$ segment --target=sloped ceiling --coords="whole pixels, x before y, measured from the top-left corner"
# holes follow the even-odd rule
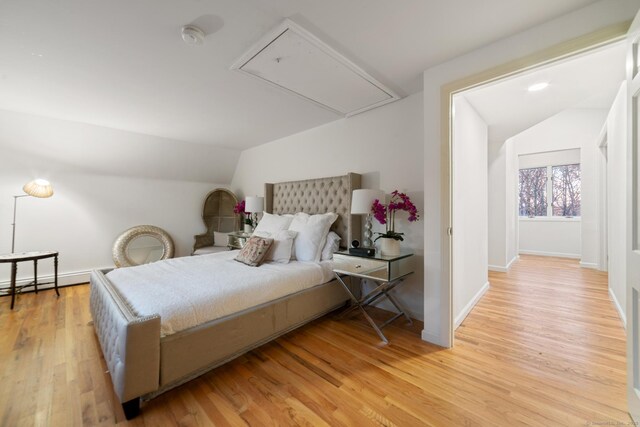
[[[234,173],[240,155],[240,151],[208,145],[173,140],[80,123],[0,110],[0,176],[20,173],[28,177],[45,177],[52,180],[58,174],[102,175],[148,179],[229,184]]]
[[[230,65],[257,40],[287,17],[300,24],[376,78],[403,96],[421,91],[421,72],[431,66],[594,2],[590,0],[546,0],[524,1],[502,0],[464,0],[452,2],[436,0],[335,0],[313,1],[285,0],[136,0],[85,1],[81,0],[4,0],[0,4],[0,109],[97,125],[187,142],[241,150],[336,120],[340,116],[296,97],[229,70]],[[186,46],[180,38],[180,27],[191,22],[200,26],[208,33],[202,46]]]
[[[503,141],[567,109],[598,109],[609,110],[622,82],[625,78],[626,47],[624,41],[593,52],[573,58],[492,84],[468,91],[462,94],[478,112],[489,128],[489,139],[493,141]],[[550,85],[544,90],[533,92],[528,91],[529,86],[539,82],[546,82]]]

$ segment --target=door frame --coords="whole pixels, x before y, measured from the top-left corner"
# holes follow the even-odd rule
[[[627,36],[627,158],[628,162],[626,193],[627,191],[626,226],[627,233],[626,248],[627,264],[626,268],[627,354],[627,400],[629,413],[633,421],[637,423],[640,419],[640,333],[638,325],[640,314],[640,235],[639,231],[640,225],[640,202],[638,192],[640,184],[639,130],[640,76],[640,11],[635,18]]]
[[[452,233],[456,231],[452,229],[453,207],[453,146],[453,119],[452,108],[454,95],[476,87],[491,83],[560,61],[573,56],[582,54],[625,39],[628,30],[631,24],[630,20],[605,27],[601,29],[567,41],[559,43],[548,48],[472,75],[443,84],[440,91],[441,179],[441,214],[444,230],[440,243],[442,258],[441,267],[443,284],[446,290],[441,301],[441,310],[442,332],[448,331],[448,336],[441,337],[442,344],[446,347],[454,347],[453,274]]]

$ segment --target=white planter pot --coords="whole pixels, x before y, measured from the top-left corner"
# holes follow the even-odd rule
[[[390,238],[384,238],[384,237],[379,240],[380,242],[380,251],[383,256],[395,256],[400,255],[400,241]]]
[[[253,230],[252,226],[248,224],[244,224],[244,233],[251,234]]]

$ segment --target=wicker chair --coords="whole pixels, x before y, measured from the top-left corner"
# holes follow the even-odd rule
[[[227,249],[223,246],[214,246],[214,231],[219,232],[230,232],[239,230],[241,220],[240,215],[234,213],[233,209],[237,202],[236,196],[230,191],[226,189],[219,188],[210,192],[205,199],[203,206],[202,218],[207,231],[204,233],[194,236],[195,240],[193,248],[192,255],[215,252]]]

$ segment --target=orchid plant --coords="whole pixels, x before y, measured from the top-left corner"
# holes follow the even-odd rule
[[[414,222],[419,220],[419,215],[416,207],[405,193],[401,193],[396,190],[391,193],[391,198],[388,205],[384,205],[378,199],[374,200],[371,209],[373,216],[380,224],[386,225],[386,233],[377,232],[378,236],[374,241],[376,241],[381,238],[390,238],[396,240],[403,241],[403,233],[395,232],[395,217],[396,211],[405,211],[409,213],[408,222]]]
[[[244,217],[243,222],[248,225],[253,226],[253,222],[250,216],[250,214],[245,213],[245,200],[242,200],[235,205],[233,210],[235,214],[239,214],[243,216]]]

